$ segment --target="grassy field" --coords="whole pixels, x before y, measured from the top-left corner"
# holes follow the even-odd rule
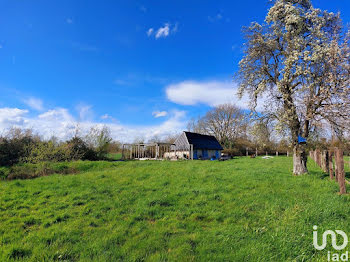
[[[340,229],[350,234],[350,197],[337,195],[338,185],[328,179],[313,162],[309,163],[310,175],[296,177],[291,175],[291,158],[279,157],[267,160],[263,159],[239,158],[224,162],[214,161],[189,161],[185,162],[159,161],[138,161],[107,163],[101,162],[88,162],[82,173],[71,175],[54,175],[28,180],[0,181],[0,261],[9,261],[19,259],[25,261],[295,261],[327,261],[327,250],[332,250],[330,244],[324,251],[317,251],[312,244],[313,225],[318,225],[320,234],[327,229]],[[350,170],[347,164],[347,176]]]
[[[108,158],[111,160],[120,160],[122,157],[122,153],[110,153],[107,155],[107,159]]]

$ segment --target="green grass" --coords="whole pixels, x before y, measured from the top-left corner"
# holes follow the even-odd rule
[[[108,159],[113,160],[120,160],[122,157],[122,153],[108,153],[107,156]]]
[[[108,168],[117,166],[117,163],[110,162],[104,161],[73,161],[71,162],[43,162],[34,164],[28,163],[17,164],[17,165],[10,167],[0,167],[0,179],[6,179],[10,180],[18,178],[24,179],[33,178],[55,174],[73,174],[90,171],[99,171]]]
[[[84,173],[69,175],[54,175],[28,180],[0,181],[0,261],[20,259],[24,261],[217,261],[326,261],[327,251],[332,249],[330,245],[323,251],[317,251],[312,245],[312,225],[318,225],[320,234],[327,229],[341,229],[350,235],[350,196],[338,196],[338,185],[327,178],[313,162],[309,163],[310,174],[298,177],[291,175],[291,158],[280,157],[267,160],[240,158],[224,162],[214,161],[137,161],[108,163],[104,162],[90,163],[97,168],[86,168]]]

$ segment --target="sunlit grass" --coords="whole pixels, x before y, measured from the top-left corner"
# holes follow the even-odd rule
[[[313,162],[309,163],[310,174],[298,177],[291,175],[291,158],[280,157],[266,160],[262,159],[239,158],[224,162],[214,161],[142,161],[116,162],[111,165],[101,163],[90,171],[72,175],[55,175],[28,180],[0,181],[0,261],[20,259],[27,261],[50,261],[55,260],[78,261],[272,261],[291,261],[326,260],[327,250],[332,250],[330,244],[325,251],[317,251],[312,245],[312,227],[317,224],[321,233],[327,229],[340,229],[350,234],[350,204],[348,196],[338,196],[338,184],[329,180]]]

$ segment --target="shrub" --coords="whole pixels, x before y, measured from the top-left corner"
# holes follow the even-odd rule
[[[112,141],[110,131],[108,127],[105,126],[101,128],[97,127],[93,127],[91,128],[89,133],[85,138],[87,144],[89,148],[93,149],[96,153],[96,157],[99,159],[105,159],[109,150],[110,145]]]
[[[21,159],[27,157],[30,151],[30,149],[36,142],[32,137],[27,136],[23,137],[10,139],[8,138],[1,138],[0,141],[0,166],[10,166],[20,162]]]
[[[98,160],[98,158],[96,152],[92,149],[88,147],[88,146],[81,138],[77,137],[73,137],[71,140],[67,141],[65,145],[64,145],[66,152],[68,156],[68,160],[89,160],[93,161],[94,160]]]
[[[9,174],[9,168],[5,167],[0,167],[0,179],[2,180],[7,178]]]
[[[39,176],[36,172],[36,168],[34,165],[30,165],[26,164],[27,165],[20,165],[12,166],[7,177],[8,180],[19,179],[29,179],[34,178]]]
[[[45,161],[50,161],[57,162],[69,160],[70,156],[68,151],[64,146],[60,145],[55,145],[53,141],[49,141],[47,142],[39,142],[35,144],[32,145],[30,149],[29,154],[26,158],[23,158],[23,162],[35,163],[39,163]]]
[[[47,176],[53,174],[73,174],[78,172],[79,170],[74,167],[75,166],[70,166],[71,164],[67,162],[56,163],[48,162],[41,162],[35,164],[29,163],[19,164],[8,168],[6,177],[8,180],[19,179],[30,179],[43,176]],[[0,169],[0,173],[1,171],[3,169]]]

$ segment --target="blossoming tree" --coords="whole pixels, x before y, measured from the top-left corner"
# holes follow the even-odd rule
[[[293,174],[299,175],[307,172],[306,145],[298,143],[298,135],[307,138],[310,132],[317,122],[326,122],[334,128],[349,129],[350,105],[350,33],[343,28],[340,15],[314,8],[309,0],[276,0],[270,9],[263,24],[254,22],[246,30],[245,55],[241,61],[239,74],[240,82],[240,96],[247,92],[250,96],[252,109],[255,109],[258,98],[264,95],[266,103],[264,112],[277,120],[280,126],[287,126],[291,135],[293,146]]]

